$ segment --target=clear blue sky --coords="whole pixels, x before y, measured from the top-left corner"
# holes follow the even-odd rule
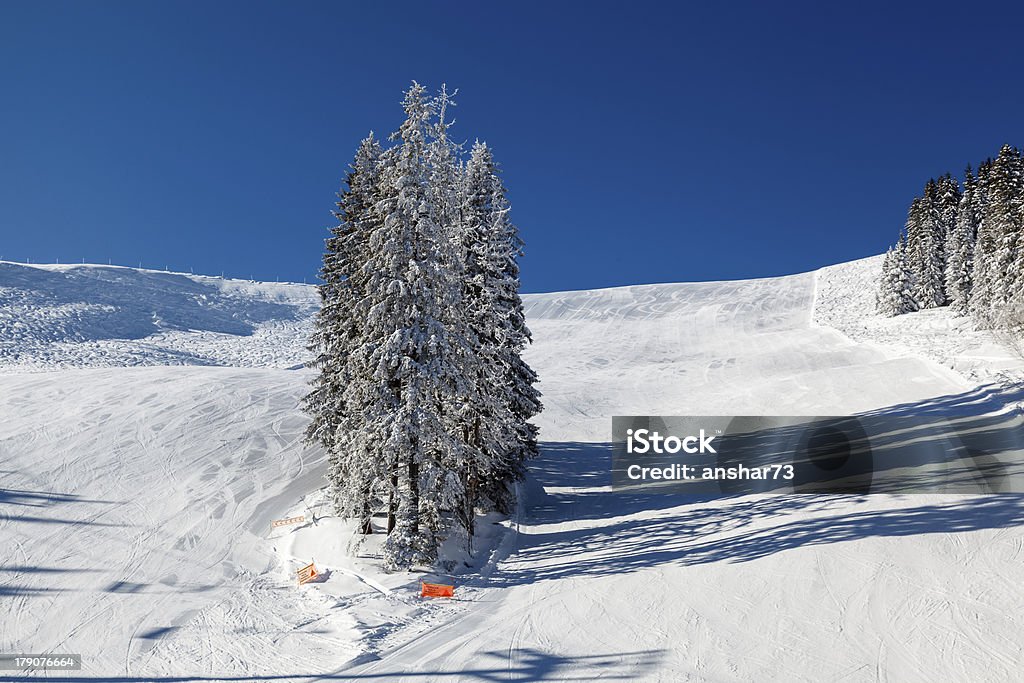
[[[400,95],[411,80],[459,87],[456,135],[490,141],[504,167],[515,218],[528,245],[523,267],[524,292],[653,282],[739,278],[792,273],[880,252],[895,239],[909,201],[928,178],[995,153],[1003,142],[1024,145],[1024,55],[1019,34],[1024,12],[1012,4],[978,8],[969,3],[828,3],[508,2],[504,3],[302,2],[0,2],[0,257],[14,260],[107,262],[266,279],[314,279],[336,191],[357,143],[371,129],[387,134],[401,122]]]

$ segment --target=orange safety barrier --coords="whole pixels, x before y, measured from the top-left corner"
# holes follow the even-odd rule
[[[421,582],[422,589],[421,592],[421,597],[454,597],[454,586],[448,585]]]
[[[314,563],[311,562],[310,564],[297,570],[298,583],[301,585],[312,581],[319,576]]]

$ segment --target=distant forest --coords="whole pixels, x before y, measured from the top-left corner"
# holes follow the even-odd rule
[[[949,174],[927,182],[923,194],[911,202],[905,226],[896,245],[889,249],[884,260],[877,298],[879,313],[889,316],[948,305],[957,314],[970,316],[979,327],[1020,333],[1024,318],[1024,161],[1018,148],[1005,144],[995,159],[986,159],[974,172],[969,165],[961,182]]]

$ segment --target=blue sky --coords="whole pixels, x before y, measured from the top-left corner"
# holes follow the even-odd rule
[[[994,154],[1004,142],[1024,146],[1024,54],[1018,34],[1024,11],[1011,5],[852,3],[629,3],[105,2],[7,2],[0,4],[0,252],[7,260],[108,262],[262,279],[314,280],[335,194],[357,144],[370,128],[386,134],[399,125],[401,92],[411,80],[459,87],[456,136],[487,139],[503,166],[515,217],[528,246],[523,266],[523,291],[548,291],[653,282],[744,278],[792,273],[881,252],[895,238],[910,200],[928,178]]]

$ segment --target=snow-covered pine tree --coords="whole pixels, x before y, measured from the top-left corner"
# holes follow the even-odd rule
[[[896,289],[899,295],[898,303],[903,314],[919,310],[913,295],[912,288],[912,281],[907,259],[908,247],[905,233],[898,242],[895,249],[898,278],[899,285]]]
[[[500,276],[499,259],[491,233],[489,204],[492,198],[491,178],[480,162],[480,143],[473,147],[462,178],[461,193],[459,246],[464,267],[463,298],[466,321],[474,337],[474,394],[461,407],[459,417],[465,442],[470,446],[474,457],[465,462],[462,475],[467,495],[459,518],[471,540],[474,533],[475,508],[481,503],[481,490],[486,482],[498,470],[513,437],[511,431],[507,397],[508,389],[501,372],[503,368],[501,322],[495,298],[496,281]]]
[[[969,165],[965,172],[964,189],[960,198],[955,220],[947,236],[946,247],[947,261],[945,275],[945,286],[951,309],[956,313],[962,315],[967,314],[971,291],[971,281],[974,245],[977,233],[975,198],[976,183],[972,170]]]
[[[955,230],[961,195],[961,190],[958,180],[954,179],[951,174],[947,173],[937,182],[934,211],[941,251],[943,300],[947,305],[949,301],[949,293],[946,288],[945,275],[949,257],[946,248],[951,233]]]
[[[427,499],[432,501],[444,472],[445,455],[460,451],[462,443],[451,434],[451,421],[444,410],[456,402],[462,374],[451,328],[444,322],[458,318],[453,311],[460,305],[460,283],[446,267],[452,260],[444,254],[452,247],[452,239],[434,222],[426,139],[432,110],[421,85],[414,83],[403,100],[406,119],[395,136],[398,141],[392,164],[383,171],[381,208],[384,224],[370,235],[370,252],[362,268],[369,274],[366,304],[369,338],[362,352],[373,386],[372,401],[364,411],[365,430],[373,433],[383,453],[394,454],[398,501],[396,526],[384,545],[385,565],[394,570],[436,560],[438,539],[421,519],[421,492],[426,481]]]
[[[487,503],[507,513],[510,501],[508,485],[522,477],[526,460],[536,454],[536,428],[527,421],[540,411],[539,393],[533,385],[538,379],[520,355],[530,339],[519,294],[518,258],[521,254],[522,243],[510,218],[506,193],[490,148],[479,141],[473,147],[465,172],[462,245],[466,269],[464,300],[477,341],[479,398],[465,411],[466,436],[479,452],[480,457],[467,473],[474,503]]]
[[[437,258],[453,283],[451,295],[458,303],[444,307],[444,323],[449,332],[449,362],[451,387],[443,406],[445,426],[452,439],[450,447],[435,459],[425,462],[423,473],[424,486],[421,492],[421,521],[436,540],[440,540],[452,514],[456,521],[465,523],[463,511],[473,509],[473,492],[468,489],[465,471],[480,457],[479,450],[465,437],[462,418],[467,406],[478,400],[480,389],[477,379],[480,361],[475,352],[479,342],[470,322],[462,284],[466,278],[466,266],[461,246],[463,232],[461,145],[450,139],[448,111],[455,103],[444,84],[429,104],[435,117],[426,129],[428,142],[425,152],[429,177],[428,194],[432,222],[437,226],[440,241],[436,250]]]
[[[924,224],[925,206],[925,200],[920,197],[914,197],[908,210],[904,231],[906,246],[904,256],[911,289],[911,294],[914,300],[914,310],[921,308],[921,303],[918,297],[918,282],[923,279],[927,260],[927,247]]]
[[[996,250],[996,236],[993,223],[989,219],[988,203],[990,183],[994,162],[991,158],[979,165],[975,188],[975,196],[977,231],[971,275],[972,285],[970,301],[968,307],[971,316],[978,327],[986,328],[991,326],[991,307],[993,299],[993,291],[996,284],[994,255]]]
[[[1011,343],[1020,354],[1024,345],[1024,233],[1024,182],[1018,189],[1016,207],[1018,238],[1016,244],[1016,254],[1010,270],[1007,286],[1007,308],[1004,318],[1005,327],[1012,333]]]
[[[335,509],[339,514],[359,518],[362,533],[370,533],[371,500],[374,478],[372,470],[359,458],[362,454],[352,443],[352,426],[345,423],[358,418],[358,405],[353,404],[353,396],[346,394],[357,371],[353,366],[353,353],[361,342],[365,315],[358,312],[358,304],[366,296],[366,275],[360,269],[373,223],[380,220],[375,211],[378,190],[381,147],[371,133],[360,145],[346,178],[346,185],[339,194],[335,216],[339,220],[326,241],[319,290],[322,305],[315,321],[310,347],[315,356],[311,366],[319,371],[312,383],[313,389],[304,399],[304,409],[312,418],[306,434],[308,442],[321,444],[328,453],[328,478]]]
[[[887,251],[883,261],[882,276],[876,298],[878,312],[883,315],[889,317],[900,315],[914,311],[916,307],[910,287],[910,277],[906,260],[906,253],[907,249],[905,237],[901,235],[901,239]]]
[[[1006,307],[1002,317],[1002,325],[1010,334],[1010,342],[1019,352],[1024,341],[1024,241],[1021,236],[1024,229],[1024,163],[1018,150],[1012,164],[1012,195],[1010,203],[1010,213],[1013,219],[1012,224],[1016,236],[1014,242],[1014,257],[1008,270],[1006,285]]]
[[[1018,241],[1022,227],[1022,195],[1024,191],[1024,163],[1018,150],[1010,145],[1004,145],[994,163],[990,175],[988,186],[988,201],[986,209],[986,222],[991,222],[995,251],[993,261],[994,285],[992,291],[991,318],[995,326],[1005,326],[1009,312],[1008,308],[1010,300],[1020,298],[1019,289],[1024,283],[1024,265],[1019,254]]]
[[[927,183],[923,197],[917,198],[912,205],[907,230],[913,294],[918,308],[923,309],[941,306],[946,303],[943,287],[944,283],[944,238],[938,216],[938,185],[934,179]]]
[[[893,283],[893,275],[895,271],[894,264],[895,258],[893,254],[893,248],[891,247],[886,251],[886,255],[882,262],[882,277],[879,281],[879,290],[874,296],[874,308],[887,317],[891,317],[900,314],[895,303],[895,289]]]
[[[876,309],[882,316],[893,317],[901,314],[897,292],[897,273],[895,248],[890,247],[885,254],[882,266],[882,273],[876,298]]]
[[[522,357],[524,350],[532,341],[532,335],[527,325],[522,300],[519,294],[520,276],[518,261],[523,255],[524,244],[515,225],[511,221],[509,204],[504,186],[500,179],[498,169],[492,158],[490,162],[494,181],[494,197],[491,205],[494,218],[493,235],[506,250],[502,268],[504,276],[498,289],[497,305],[504,321],[505,342],[504,347],[508,364],[507,378],[512,400],[511,408],[515,419],[514,423],[518,438],[514,445],[519,470],[511,473],[516,479],[521,478],[526,462],[538,454],[537,427],[528,421],[542,411],[541,394],[536,387],[538,376]],[[500,489],[493,489],[488,493],[501,511],[508,512],[509,499],[502,500],[499,495],[508,492],[505,481]]]
[[[936,215],[940,230],[945,238],[955,225],[959,207],[959,202],[962,195],[960,185],[957,179],[953,178],[951,174],[947,173],[939,179],[936,188]]]
[[[323,303],[311,344],[319,373],[304,406],[312,418],[307,437],[328,449],[331,490],[338,513],[359,519],[364,533],[371,532],[372,510],[387,500],[389,536],[384,545],[385,565],[392,570],[432,562],[453,515],[471,527],[476,505],[485,501],[507,507],[508,482],[522,475],[524,460],[536,452],[536,429],[526,421],[541,409],[535,375],[519,355],[529,339],[518,291],[518,259],[523,246],[508,216],[508,204],[490,151],[479,145],[471,162],[477,180],[469,182],[461,164],[461,147],[449,141],[446,109],[453,104],[446,91],[429,101],[422,86],[414,83],[404,98],[405,121],[392,138],[398,143],[385,151],[370,137],[361,145],[338,204],[338,222],[326,246],[321,291]]]
[[[980,322],[988,327],[998,327],[1008,301],[1013,294],[1016,280],[1017,243],[1020,230],[1021,160],[1020,153],[1009,144],[1003,146],[988,172],[986,184],[986,200],[979,242],[985,252],[984,287],[984,301],[979,299],[976,311]]]

